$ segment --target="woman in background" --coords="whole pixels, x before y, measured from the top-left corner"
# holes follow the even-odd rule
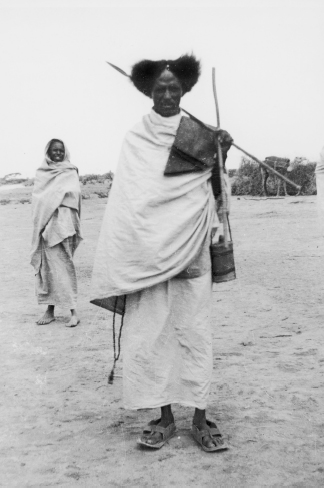
[[[40,325],[47,324],[55,320],[54,310],[55,306],[71,309],[71,319],[65,326],[74,328],[79,322],[76,311],[77,293],[77,281],[73,258],[74,253],[82,238],[80,222],[81,200],[81,192],[77,168],[70,163],[70,155],[63,141],[56,139],[52,139],[45,148],[45,158],[36,175],[32,197],[33,211],[33,232],[31,258],[31,263],[35,269],[36,281],[36,293],[39,304],[47,305],[47,309],[44,315],[36,322]]]

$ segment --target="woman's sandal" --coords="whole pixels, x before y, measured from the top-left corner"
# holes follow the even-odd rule
[[[160,449],[168,440],[174,436],[176,429],[175,423],[171,423],[169,426],[165,427],[158,425],[162,419],[157,419],[159,420],[154,420],[150,421],[143,431],[143,436],[136,440],[138,444],[144,446],[155,449]],[[154,444],[147,443],[143,438],[144,435],[146,437],[154,436],[152,435],[156,432],[162,434],[162,441]]]
[[[215,423],[208,420],[206,420],[208,428],[203,430],[199,430],[195,424],[192,424],[192,429],[191,431],[194,438],[197,442],[202,448],[206,452],[213,452],[228,449],[228,447]],[[211,447],[204,446],[202,439],[207,436],[208,436],[217,444]]]

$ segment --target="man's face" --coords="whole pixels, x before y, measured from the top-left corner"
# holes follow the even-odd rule
[[[179,113],[179,107],[182,94],[182,90],[181,85],[177,78],[169,71],[165,69],[156,81],[153,87],[152,93],[152,97],[154,104],[154,110],[162,116],[167,117],[173,116]]]
[[[63,144],[60,142],[53,142],[50,146],[49,151],[48,149],[48,154],[50,158],[53,162],[62,162],[64,158],[65,153],[65,149]]]

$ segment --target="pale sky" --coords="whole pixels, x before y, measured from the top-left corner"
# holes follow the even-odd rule
[[[0,100],[1,113],[0,176],[13,172],[19,172],[32,176],[42,161],[44,147],[51,138],[62,138],[71,152],[71,162],[78,166],[81,174],[115,171],[124,134],[151,109],[152,102],[133,87],[129,81],[107,65],[107,60],[130,72],[131,65],[142,59],[174,59],[183,54],[192,52],[202,61],[202,73],[199,83],[182,100],[183,107],[207,123],[215,124],[215,111],[212,92],[211,73],[215,65],[222,127],[230,132],[237,144],[261,159],[271,155],[293,158],[301,155],[315,162],[324,143],[323,121],[324,101],[324,0],[9,0],[0,0],[1,85]],[[235,149],[231,149],[227,167],[237,167],[242,155]]]

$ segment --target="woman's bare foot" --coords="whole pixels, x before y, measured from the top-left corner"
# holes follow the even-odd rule
[[[45,313],[36,323],[39,325],[43,325],[48,324],[53,321],[55,320],[54,311],[54,306],[50,305],[49,305]]]
[[[66,325],[66,327],[73,327],[77,326],[80,321],[77,316],[76,310],[74,309],[71,310],[72,315],[70,320]]]

